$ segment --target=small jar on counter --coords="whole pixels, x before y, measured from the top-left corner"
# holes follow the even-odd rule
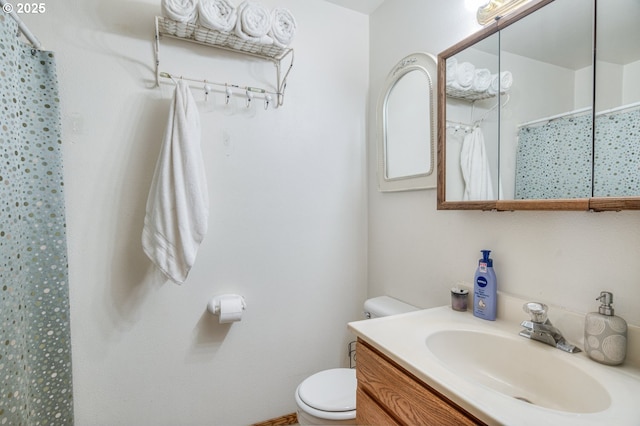
[[[455,287],[451,288],[451,305],[453,310],[458,311],[467,311],[468,305],[468,294],[470,292],[466,289]]]

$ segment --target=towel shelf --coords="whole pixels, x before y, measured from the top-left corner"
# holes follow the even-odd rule
[[[155,32],[156,85],[159,85],[160,79],[171,75],[165,72],[161,72],[159,55],[161,38],[164,36],[188,42],[207,46],[271,61],[276,66],[276,78],[275,91],[254,87],[228,83],[218,83],[208,80],[198,80],[190,78],[184,78],[193,81],[199,81],[205,84],[212,84],[240,88],[255,92],[275,95],[277,99],[276,106],[282,106],[284,101],[284,94],[289,74],[293,66],[294,52],[292,48],[284,48],[274,45],[267,45],[242,39],[233,34],[224,33],[191,23],[185,23],[174,21],[165,17],[155,16]],[[288,65],[283,75],[282,64],[288,58]]]
[[[457,89],[453,87],[447,86],[446,91],[447,96],[457,99],[473,102],[475,101],[488,99],[496,97],[496,93],[491,93],[486,90],[484,91],[478,91],[470,89],[468,90]],[[507,92],[503,92],[500,94],[504,94]]]

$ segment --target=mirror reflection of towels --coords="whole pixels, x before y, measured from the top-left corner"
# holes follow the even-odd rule
[[[483,134],[481,128],[476,126],[471,133],[465,136],[461,151],[461,169],[465,185],[465,189],[463,195],[463,200],[490,200],[494,199],[492,182]]]

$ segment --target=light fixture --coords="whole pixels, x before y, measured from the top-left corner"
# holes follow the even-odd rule
[[[466,9],[471,12],[476,12],[479,8],[488,3],[488,1],[486,0],[464,0],[465,8]]]
[[[529,2],[531,0],[491,0],[483,6],[479,7],[477,11],[477,20],[480,25],[485,25],[490,23],[497,19],[501,18],[516,9]]]

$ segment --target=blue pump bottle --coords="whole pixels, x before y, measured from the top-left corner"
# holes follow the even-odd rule
[[[497,297],[497,285],[495,273],[493,267],[493,261],[489,256],[491,250],[482,250],[483,258],[479,260],[479,264],[474,277],[474,291],[473,314],[477,317],[492,321],[496,319]]]

